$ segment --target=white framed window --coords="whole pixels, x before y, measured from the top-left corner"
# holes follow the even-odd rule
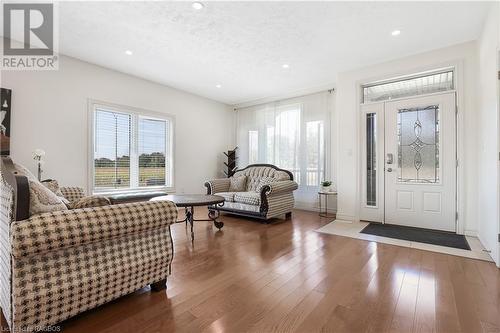
[[[90,139],[89,183],[93,193],[128,192],[158,189],[165,190],[173,190],[174,185],[173,168],[174,163],[173,152],[174,118],[168,115],[141,110],[99,102],[90,102]]]
[[[307,162],[306,179],[306,185],[315,187],[320,185],[321,181],[325,180],[325,147],[324,124],[324,120],[306,121],[306,158]]]
[[[362,85],[362,103],[377,102],[400,98],[416,96],[446,91],[455,90],[455,77],[453,68],[446,68],[432,71],[428,71],[407,76],[395,78],[388,80],[370,83]]]

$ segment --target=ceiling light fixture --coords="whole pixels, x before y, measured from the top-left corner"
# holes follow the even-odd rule
[[[221,84],[217,84],[216,87],[217,88],[221,88],[222,87]]]
[[[205,7],[203,3],[199,2],[193,2],[192,4],[192,8],[196,10],[200,10],[204,8]]]
[[[283,63],[282,68],[287,69],[289,68],[289,64],[284,64]]]
[[[130,56],[131,55],[134,53],[130,50],[126,50],[125,53],[125,54]]]
[[[399,30],[395,30],[391,32],[392,36],[397,36],[401,34],[401,31]]]

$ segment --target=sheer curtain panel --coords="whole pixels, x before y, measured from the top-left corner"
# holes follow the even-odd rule
[[[262,163],[272,164],[292,172],[299,186],[296,196],[297,203],[310,206],[317,201],[317,192],[320,182],[330,177],[330,114],[332,103],[331,93],[323,92],[304,96],[245,108],[237,109],[237,144],[239,148],[239,154],[238,167],[242,168],[249,164]]]

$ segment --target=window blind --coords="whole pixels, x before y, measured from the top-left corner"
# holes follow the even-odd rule
[[[454,72],[451,70],[435,73],[427,73],[417,74],[408,78],[402,78],[394,81],[369,84],[363,86],[363,103],[376,102],[406,97],[433,93],[452,90],[454,89]]]
[[[143,186],[166,185],[166,149],[167,127],[167,122],[163,120],[148,119],[141,117],[139,120],[138,136],[139,172],[139,186]]]
[[[94,176],[94,184],[95,188],[126,188],[130,187],[130,148],[131,126],[131,115],[97,109],[95,115]]]

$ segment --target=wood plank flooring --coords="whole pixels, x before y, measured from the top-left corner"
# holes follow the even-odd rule
[[[173,226],[175,255],[167,292],[153,293],[147,288],[91,311],[85,313],[63,323],[64,332],[326,332],[500,332],[500,271],[491,263],[419,250],[317,233],[313,231],[331,221],[314,213],[296,210],[291,221],[276,220],[270,225],[235,217],[222,216],[225,226],[220,233],[207,222],[200,222],[196,225],[194,247],[190,242],[189,233],[183,224]],[[199,209],[200,218],[206,213]]]

